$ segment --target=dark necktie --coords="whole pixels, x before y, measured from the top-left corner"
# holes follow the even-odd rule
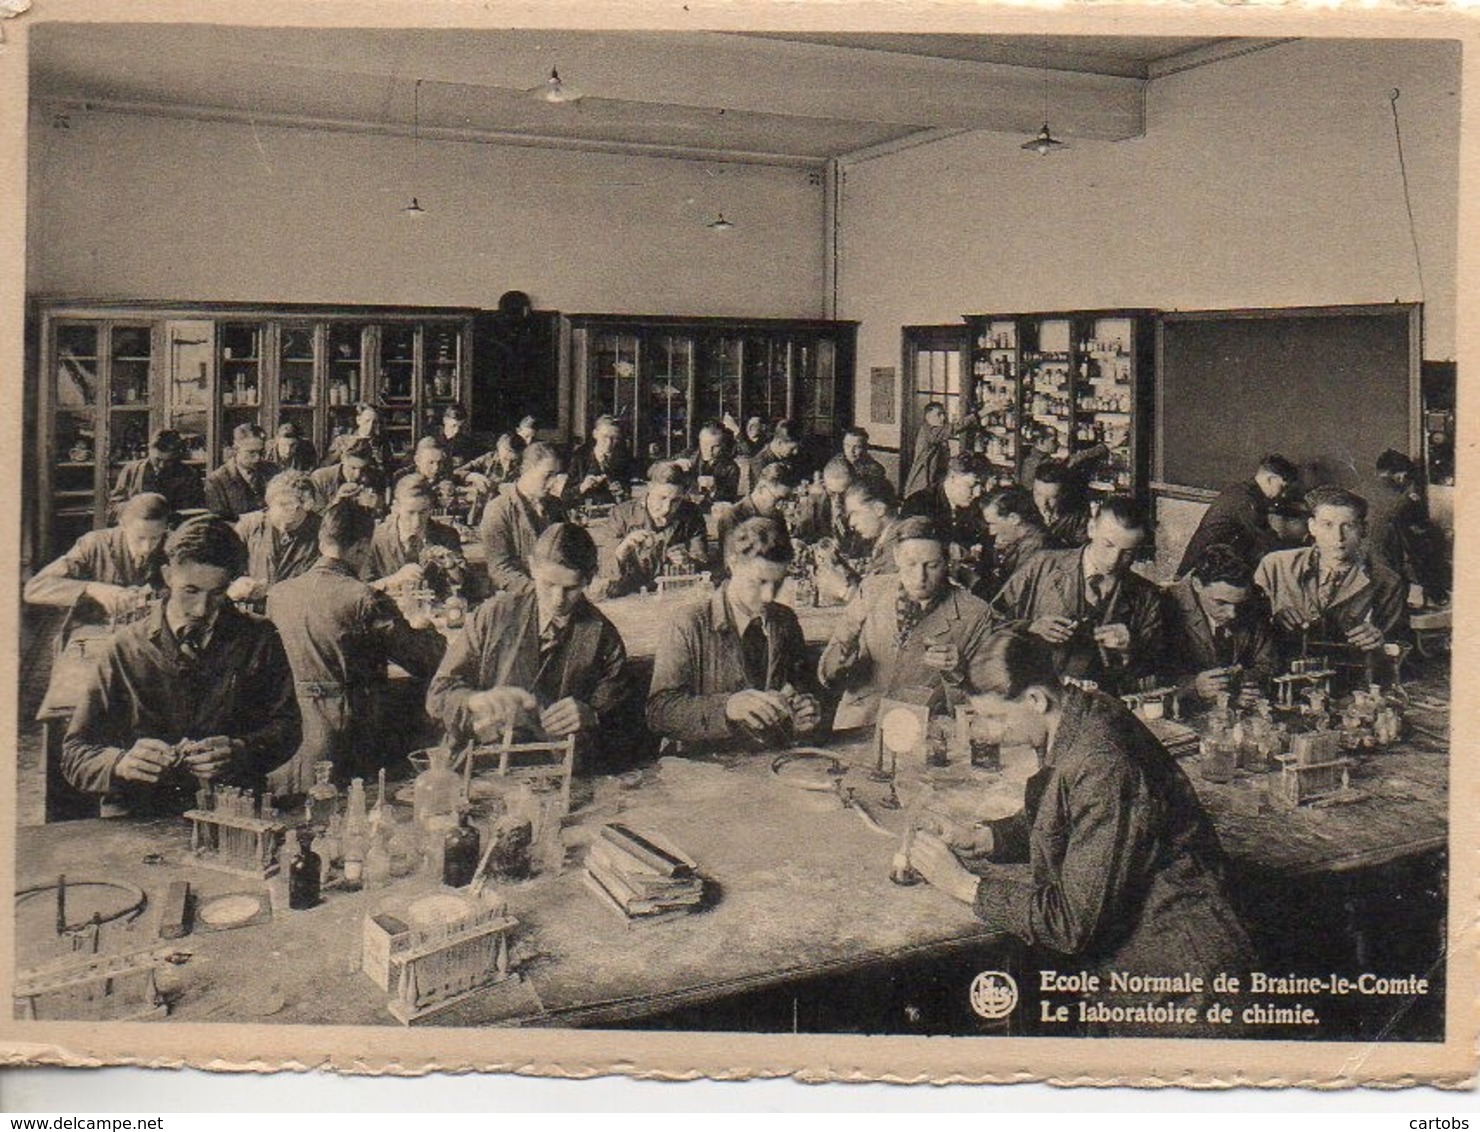
[[[1109,589],[1109,580],[1104,574],[1093,574],[1086,581],[1086,596],[1091,610],[1099,610],[1102,606]]]
[[[421,536],[414,535],[407,539],[405,548],[407,561],[409,563],[416,563],[420,561],[423,545],[423,540]]]
[[[191,627],[182,630],[178,636],[179,652],[184,659],[191,662],[198,660],[203,649],[204,631],[198,627]]]
[[[741,641],[742,662],[748,686],[754,689],[767,690],[769,674],[769,642],[761,616],[756,616],[742,634]]]
[[[928,608],[908,597],[901,588],[896,597],[897,628],[896,633],[896,644],[902,647],[912,632],[926,616]]]

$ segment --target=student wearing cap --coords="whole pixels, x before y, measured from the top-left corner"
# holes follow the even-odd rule
[[[789,570],[794,552],[784,524],[773,518],[753,517],[732,528],[723,546],[727,577],[710,598],[676,612],[658,646],[646,713],[648,727],[654,734],[707,751],[734,745],[780,746],[820,725],[821,717],[803,634],[794,610],[775,601]]]
[[[261,510],[265,503],[264,496],[266,485],[281,469],[264,459],[267,443],[265,431],[254,422],[243,422],[234,428],[231,457],[204,479],[206,507],[219,516],[233,522],[248,513]]]
[[[875,723],[880,699],[907,687],[926,687],[937,691],[963,680],[987,634],[990,619],[987,604],[951,583],[946,537],[930,518],[919,516],[899,520],[894,555],[897,572],[864,578],[858,595],[843,612],[818,666],[821,685],[841,693],[833,728],[841,730]]]
[[[128,462],[122,468],[110,495],[109,520],[116,521],[123,504],[136,495],[151,493],[162,495],[174,513],[206,507],[202,475],[198,469],[184,462],[184,444],[180,433],[173,429],[164,428],[155,431],[150,439],[149,455],[145,458]]]
[[[1061,676],[1092,681],[1116,695],[1132,691],[1140,678],[1156,675],[1164,643],[1160,588],[1130,569],[1148,534],[1149,523],[1143,508],[1128,496],[1108,496],[1088,526],[1087,541],[1083,547],[1041,551],[1010,577],[991,604],[997,622],[1020,622],[1051,647],[1052,660]]]
[[[528,595],[533,589],[529,568],[529,560],[536,541],[546,528],[565,519],[564,507],[552,490],[561,468],[560,457],[553,447],[541,441],[527,445],[521,456],[520,474],[510,490],[501,493],[485,509],[479,529],[480,539],[485,551],[488,577],[494,589]]]
[[[600,575],[593,587],[593,596],[609,598],[630,594],[653,585],[666,566],[676,563],[678,573],[695,573],[708,567],[705,521],[697,506],[687,498],[689,476],[676,462],[658,461],[649,470],[647,490],[643,497],[618,504],[612,509],[609,520],[612,544],[602,557]]]
[[[63,555],[40,570],[26,583],[23,596],[26,603],[62,607],[76,607],[80,604],[96,605],[104,616],[127,612],[143,604],[163,588],[164,543],[171,509],[162,495],[149,493],[135,496],[122,506],[117,526],[87,532]]]
[[[151,606],[149,616],[120,630],[108,641],[86,683],[62,743],[62,771],[69,782],[82,792],[104,796],[135,813],[179,812],[193,805],[200,780],[247,789],[262,789],[267,773],[291,756],[301,733],[290,671],[279,637],[269,622],[237,612],[226,598],[227,586],[244,571],[245,549],[231,525],[213,515],[183,522],[167,539],[163,575],[169,595]]]
[[[383,471],[376,461],[374,444],[362,436],[340,447],[337,462],[312,473],[310,478],[315,492],[317,507],[321,511],[334,502],[343,499],[351,500],[368,509],[377,516],[383,512],[385,484]]]
[[[608,505],[624,501],[630,494],[629,485],[632,475],[632,461],[622,443],[621,425],[612,417],[603,415],[593,423],[590,440],[576,449],[570,459],[563,499],[568,508],[586,504]]]
[[[312,783],[314,762],[332,761],[334,782],[345,786],[353,777],[368,777],[408,752],[415,730],[410,719],[388,718],[383,710],[389,688],[386,663],[393,661],[418,681],[428,681],[442,659],[446,642],[433,626],[413,630],[393,600],[359,579],[376,525],[371,513],[345,500],[332,504],[316,522],[318,556],[308,570],[270,588],[265,612],[280,636],[292,674],[302,725],[302,738],[294,757],[271,773],[268,783],[277,794],[303,794]]]
[[[426,568],[424,557],[430,548],[440,548],[445,554],[433,556],[443,558],[455,575],[460,578],[465,566],[460,538],[454,529],[430,517],[435,504],[433,486],[419,474],[410,474],[398,480],[395,486],[389,515],[376,525],[362,568],[362,578],[378,589],[414,588],[422,582]]]
[[[499,740],[510,723],[519,733],[556,738],[577,735],[582,741],[584,766],[619,753],[630,735],[628,714],[635,700],[620,633],[583,593],[597,572],[597,549],[588,531],[573,523],[554,523],[537,536],[530,557],[532,594],[499,593],[475,609],[463,633],[454,638],[430,685],[426,701],[429,714],[444,727],[450,745]]]
[[[1190,570],[1208,546],[1219,544],[1231,547],[1253,566],[1274,547],[1274,539],[1268,516],[1271,504],[1298,482],[1298,469],[1282,455],[1270,454],[1262,460],[1251,479],[1226,486],[1208,507],[1186,548],[1176,574],[1181,577]]]
[[[236,529],[246,548],[246,566],[244,574],[232,582],[227,595],[234,601],[260,603],[265,600],[269,587],[307,571],[318,557],[318,539],[319,515],[313,510],[315,499],[310,477],[302,471],[279,472],[266,486],[264,509],[246,514],[237,522]]]
[[[1180,692],[1211,703],[1220,693],[1237,691],[1246,702],[1261,693],[1279,670],[1274,628],[1262,593],[1253,586],[1253,570],[1234,548],[1216,544],[1207,548],[1189,573],[1166,588],[1163,601],[1166,652],[1161,674],[1175,682]]]

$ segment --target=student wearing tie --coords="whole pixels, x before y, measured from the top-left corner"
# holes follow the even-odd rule
[[[1368,504],[1362,497],[1334,485],[1312,488],[1306,495],[1314,546],[1268,553],[1255,570],[1254,583],[1268,598],[1286,657],[1300,655],[1308,645],[1333,645],[1371,654],[1406,629],[1406,585],[1396,573],[1363,552]]]
[[[545,529],[535,542],[530,561],[533,601],[523,594],[499,593],[476,609],[462,634],[454,638],[428,690],[427,711],[445,728],[450,745],[500,740],[508,723],[522,734],[562,738],[574,734],[582,739],[583,767],[621,752],[630,734],[628,712],[634,699],[622,639],[613,625],[583,594],[597,570],[597,550],[587,530],[574,524],[557,523]]]
[[[554,448],[542,442],[533,442],[521,454],[520,473],[511,490],[502,493],[486,507],[479,529],[480,540],[486,552],[486,566],[490,581],[494,589],[519,594],[530,594],[533,588],[529,567],[529,559],[536,541],[548,526],[564,520],[565,512],[559,500],[551,492],[560,471],[560,459]]]
[[[589,443],[578,448],[571,457],[563,500],[571,508],[586,504],[608,505],[624,501],[630,494],[629,484],[632,477],[631,460],[622,444],[621,425],[612,416],[600,416],[593,424]]]
[[[233,429],[231,458],[206,477],[204,483],[206,508],[231,522],[250,512],[261,510],[265,506],[264,496],[266,484],[278,473],[279,467],[264,460],[267,444],[265,431],[256,423],[244,422]]]
[[[998,622],[1021,622],[1049,646],[1059,675],[1093,682],[1116,695],[1131,691],[1142,677],[1155,675],[1164,641],[1160,589],[1130,568],[1146,540],[1149,526],[1143,509],[1128,496],[1114,495],[1105,498],[1097,515],[1089,522],[1087,544],[1077,549],[1043,550],[1014,574],[991,603]]]
[[[390,515],[376,526],[361,577],[379,589],[414,588],[422,582],[425,571],[423,554],[430,547],[441,547],[451,559],[456,572],[461,573],[463,558],[460,538],[452,528],[430,518],[435,502],[431,484],[418,473],[398,479],[395,487]]]
[[[821,658],[818,674],[823,686],[842,693],[833,726],[839,731],[874,723],[881,698],[906,687],[925,686],[940,690],[948,683],[962,684],[975,656],[988,634],[989,612],[986,604],[950,581],[946,538],[929,518],[917,517],[899,520],[894,555],[897,572],[864,578],[859,596],[845,609]]]
[[[650,467],[646,494],[641,498],[620,503],[612,509],[609,522],[612,544],[603,557],[600,576],[593,586],[593,596],[601,598],[619,597],[653,586],[665,567],[676,563],[678,573],[695,573],[707,568],[706,523],[696,504],[687,499],[689,476],[677,462],[659,461]]]
[[[773,746],[787,743],[795,733],[811,731],[822,721],[818,702],[810,692],[814,683],[801,628],[794,611],[775,600],[792,562],[793,550],[784,524],[771,518],[750,518],[731,529],[724,546],[727,579],[706,599],[676,613],[657,649],[646,715],[651,732],[708,751],[735,745]]]
[[[1210,703],[1221,693],[1237,691],[1244,702],[1257,696],[1277,673],[1278,660],[1273,627],[1262,593],[1253,587],[1253,572],[1243,555],[1224,543],[1207,546],[1188,574],[1164,590],[1163,614],[1166,628],[1166,659],[1162,667],[1163,675],[1175,681],[1180,693]]]
[[[268,772],[289,758],[299,742],[300,726],[290,670],[277,633],[269,622],[237,612],[226,599],[227,588],[244,567],[245,549],[231,525],[212,515],[183,522],[166,540],[164,575],[168,596],[152,605],[148,616],[120,630],[107,644],[89,676],[62,743],[62,771],[71,785],[140,814],[181,812],[192,805],[201,781],[261,790]]]

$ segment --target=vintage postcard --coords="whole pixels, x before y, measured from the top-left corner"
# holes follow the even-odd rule
[[[18,3],[0,5],[3,160],[3,444],[14,492],[2,519],[6,764],[0,852],[4,1058],[13,1063],[740,1078],[1230,1086],[1470,1085],[1475,1069],[1475,712],[1455,675],[1472,668],[1468,393],[1477,333],[1475,19],[1447,12],[1258,12],[1200,8],[694,4],[659,13],[633,6]]]

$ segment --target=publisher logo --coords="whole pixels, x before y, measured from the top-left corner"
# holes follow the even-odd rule
[[[1014,1010],[1019,1001],[1018,986],[1010,974],[998,971],[983,971],[974,978],[969,991],[970,1003],[974,1011],[982,1018],[992,1020],[1004,1018]]]

